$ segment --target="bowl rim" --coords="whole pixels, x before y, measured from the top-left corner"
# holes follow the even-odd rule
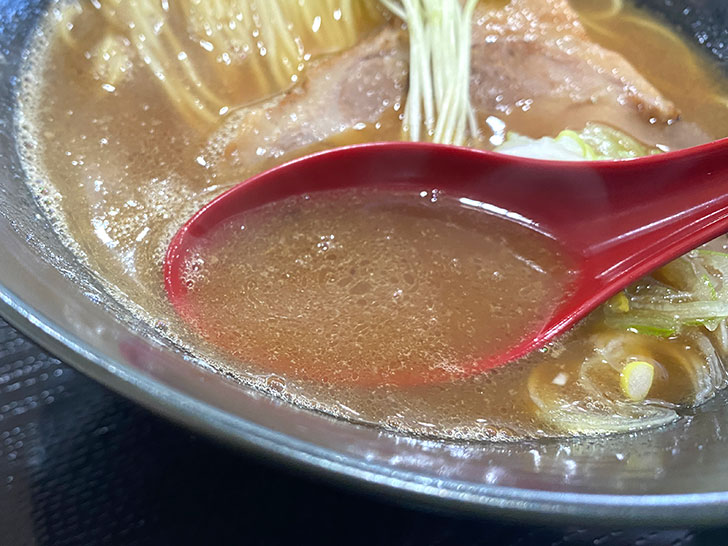
[[[43,348],[92,379],[154,412],[208,436],[254,453],[263,454],[296,470],[406,501],[417,506],[473,516],[501,516],[511,520],[547,523],[645,524],[667,526],[724,524],[728,519],[728,491],[689,493],[630,495],[561,492],[468,482],[424,476],[412,471],[396,470],[274,431],[179,391],[136,369],[119,364],[52,322],[40,311],[26,304],[0,281],[0,315]]]
[[[40,308],[28,305],[0,279],[0,316],[49,352],[85,375],[154,412],[208,436],[252,452],[265,455],[296,470],[423,506],[460,514],[479,516],[499,516],[514,520],[546,523],[643,525],[673,527],[687,525],[713,525],[728,523],[728,491],[670,494],[629,495],[564,492],[474,483],[426,476],[410,471],[396,470],[327,448],[272,430],[192,396],[185,394],[139,370],[122,364],[90,346],[48,317]]]

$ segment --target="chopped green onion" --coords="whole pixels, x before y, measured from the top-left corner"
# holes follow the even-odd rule
[[[644,361],[633,361],[626,364],[620,374],[620,386],[624,394],[632,401],[641,401],[646,398],[653,383],[655,372],[654,365]]]
[[[608,305],[613,311],[621,313],[627,313],[630,309],[630,305],[629,300],[624,292],[620,292],[608,300]]]
[[[555,138],[545,137],[538,139],[534,139],[511,132],[507,134],[506,141],[494,150],[506,154],[537,159],[572,160],[592,160],[625,159],[661,153],[658,148],[649,148],[625,133],[607,126],[596,123],[587,123],[584,129],[578,133],[572,130],[565,130],[559,133]]]
[[[699,250],[688,254],[673,261],[656,271],[651,279],[639,281],[629,289],[629,308],[627,312],[621,311],[611,302],[604,307],[606,324],[615,328],[625,329],[633,332],[662,337],[670,337],[679,333],[686,326],[700,326],[713,333],[728,317],[728,292],[723,271],[728,275],[728,255],[712,251]]]

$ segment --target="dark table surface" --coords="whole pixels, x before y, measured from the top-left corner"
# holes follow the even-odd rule
[[[0,540],[0,545],[76,545],[257,544],[416,545],[554,545],[633,546],[728,545],[728,529],[687,530],[550,528],[490,520],[465,519],[399,505],[390,500],[361,495],[266,463],[173,425],[90,380],[47,353],[0,319]]]

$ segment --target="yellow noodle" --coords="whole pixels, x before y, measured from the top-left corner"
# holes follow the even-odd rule
[[[230,65],[245,65],[262,97],[288,89],[297,79],[299,73],[310,59],[307,49],[325,53],[339,51],[354,44],[358,37],[357,17],[381,17],[376,0],[183,0],[169,4],[169,10],[158,0],[102,0],[98,11],[110,32],[129,39],[138,54],[157,78],[168,97],[186,119],[208,125],[217,122],[222,107],[231,106],[221,90],[235,86],[230,82]],[[185,31],[191,39],[218,55],[218,63],[205,67],[205,77],[193,58],[183,55]],[[72,23],[82,12],[83,2],[69,4],[58,14],[65,22],[63,40],[73,43]],[[172,25],[178,20],[183,21],[188,30],[181,32]],[[312,29],[312,23],[316,15],[321,17],[320,28]],[[337,9],[343,15],[337,20],[332,16]],[[94,61],[101,64],[107,61],[100,57]]]

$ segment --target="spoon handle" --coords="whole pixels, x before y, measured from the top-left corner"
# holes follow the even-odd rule
[[[592,222],[573,228],[580,234],[584,256],[595,281],[609,286],[627,284],[684,253],[728,231],[728,141],[724,140],[693,149],[636,163],[625,162],[611,165],[600,165],[598,171],[603,180],[602,191]]]

